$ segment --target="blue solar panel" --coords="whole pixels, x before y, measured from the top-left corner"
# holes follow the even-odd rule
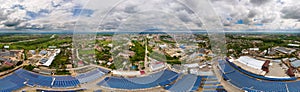
[[[196,81],[192,89],[190,90],[192,91],[196,91],[199,87],[201,83],[202,77],[200,76],[198,76]]]
[[[212,85],[220,84],[220,82],[214,81],[205,81],[204,85],[205,84],[214,84]]]
[[[93,91],[96,92],[102,92],[102,90],[95,90],[97,91]]]
[[[97,69],[105,73],[109,73],[111,71],[101,68],[99,68]]]
[[[2,79],[0,79],[0,92],[11,92],[11,91],[19,89],[25,86],[25,85],[22,83],[26,81],[15,74],[12,74]]]
[[[225,76],[229,79],[228,81],[237,87],[253,91],[274,91],[279,92],[277,91],[283,92],[287,91],[286,84],[289,85],[294,85],[291,83],[295,83],[295,84],[299,83],[298,85],[300,85],[300,83],[299,82],[286,82],[270,81],[258,80],[254,78],[248,76],[238,71],[234,71],[236,72],[233,72],[225,74]],[[294,87],[296,88],[291,88],[291,90],[300,90],[300,88]],[[225,67],[232,68],[234,68],[229,65],[228,64],[224,64],[229,66],[225,66]],[[290,89],[289,87],[288,89]]]
[[[300,81],[296,81],[298,82],[288,82],[287,85],[289,91],[291,92],[295,92],[300,91],[299,85],[300,87]]]
[[[62,88],[67,87],[74,87],[78,85],[79,83],[79,81],[75,78],[71,76],[55,76],[54,79],[55,79],[53,84],[52,87]]]
[[[231,67],[227,67],[230,66],[229,64],[220,60],[219,62],[219,66],[220,66],[222,72],[226,74],[226,73],[230,73],[236,71]]]
[[[265,80],[276,81],[286,81],[297,80],[297,78],[296,77],[284,78],[271,78],[260,75],[255,74],[247,71],[243,69],[228,61],[227,61],[230,65],[231,66],[235,69],[243,73],[248,75],[249,76],[256,78],[257,78]]]
[[[66,76],[53,76],[55,77],[50,76],[46,76],[34,73],[21,69],[18,70],[14,73],[18,75],[19,76],[23,76],[21,77],[27,80],[28,80],[27,83],[29,85],[35,85],[49,87],[54,87],[61,88],[74,87],[78,85],[79,83],[78,79],[74,78],[76,77]],[[53,81],[53,85],[52,83]]]
[[[87,89],[77,89],[71,90],[73,89],[63,91],[51,90],[37,89],[35,90],[38,92],[80,92],[85,90]]]
[[[175,83],[173,84],[171,88],[168,89],[169,91],[174,92],[184,92],[191,91],[195,85],[194,85],[196,82],[198,78],[196,75],[189,74],[184,76],[183,77],[183,78],[179,80]]]
[[[174,76],[177,76],[177,73],[169,70],[165,70],[158,73],[152,74],[148,76],[144,77],[134,78],[130,78],[112,77],[108,77],[106,78],[102,81],[97,84],[97,85],[102,86],[114,88],[125,89],[136,89],[149,88],[157,86],[160,84],[162,84],[171,83],[166,81],[174,80]]]
[[[96,70],[93,70],[89,72],[80,74],[77,76],[76,77],[79,81],[80,83],[84,83],[92,81],[97,79],[105,75],[105,72],[104,72],[99,69],[94,69]]]
[[[52,77],[40,75],[38,74],[32,73],[28,71],[21,69],[17,70],[15,73],[19,76],[23,76],[21,77],[28,80],[27,82],[30,84],[35,84],[41,86],[51,87]]]

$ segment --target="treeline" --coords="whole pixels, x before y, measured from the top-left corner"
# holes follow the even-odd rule
[[[130,47],[130,50],[135,52],[135,55],[130,58],[130,61],[134,62],[139,61],[143,61],[145,57],[145,46],[144,46],[137,41],[132,41],[132,42],[135,46],[134,45],[131,49]]]
[[[15,42],[22,41],[26,40],[37,39],[41,37],[51,37],[49,36],[35,35],[7,35],[3,36],[0,36],[0,42],[4,43]]]
[[[72,42],[72,38],[70,37],[59,38],[57,37],[53,38],[47,37],[42,37],[44,38],[39,38],[33,41],[23,42],[14,43],[9,45],[10,46],[10,49],[23,49],[28,50],[42,48],[48,48],[48,46],[59,46],[65,43],[69,43],[68,44]],[[5,46],[3,45],[7,45],[9,44],[0,44],[1,47]]]
[[[28,45],[26,46],[30,45],[34,45],[44,43],[49,41],[54,40],[54,38],[48,39],[50,38],[41,38],[33,41],[23,42],[16,43],[16,45]]]

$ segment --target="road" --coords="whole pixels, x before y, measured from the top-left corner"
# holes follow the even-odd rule
[[[148,35],[147,34],[145,45],[145,55],[144,59],[145,57],[144,61],[144,65],[145,69],[143,70],[147,70],[145,71],[149,70],[148,63],[149,65],[148,59],[148,55],[147,57],[148,52],[147,47],[148,49],[148,43],[147,45],[148,42],[147,37],[148,39]]]

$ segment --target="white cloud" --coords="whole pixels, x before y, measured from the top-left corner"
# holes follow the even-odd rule
[[[287,19],[282,17],[282,11],[287,11],[291,10],[290,14],[286,14],[290,17],[297,17],[293,15],[300,15],[295,11],[298,10],[294,8],[295,12],[294,10],[285,8],[286,7],[296,6],[300,3],[295,1],[297,0],[229,0],[214,0],[212,3],[216,11],[220,16],[226,25],[231,25],[225,28],[238,30],[243,29],[299,29],[299,27],[294,25],[298,23],[297,21],[285,20]],[[234,24],[240,19],[244,21],[245,24]],[[234,18],[230,21],[226,20],[228,18]],[[262,24],[263,26],[259,25],[257,24]],[[283,10],[286,9],[288,10]]]
[[[33,28],[45,28],[54,29],[59,28],[68,29],[72,29],[77,22],[78,27],[88,27],[97,28],[97,26],[105,15],[113,7],[113,11],[108,16],[104,23],[105,27],[117,27],[135,13],[146,11],[162,11],[166,13],[171,14],[183,21],[185,25],[191,28],[201,28],[202,24],[198,19],[198,16],[191,11],[175,0],[127,0],[124,2],[120,3],[120,0],[0,0],[0,28],[4,29]],[[300,16],[299,15],[300,3],[296,0],[210,0],[215,11],[222,21],[225,28],[234,30],[251,29],[299,29]],[[86,8],[94,11],[90,17],[83,16],[73,16],[73,8]],[[199,5],[191,0],[180,0],[186,5],[193,7]],[[242,20],[244,24],[236,24],[237,20]]]
[[[72,0],[8,0],[10,1],[4,0],[0,0],[1,5],[0,6],[0,16],[1,14],[0,27],[3,29],[7,29],[5,28],[12,29],[33,28],[47,28],[51,29],[56,27],[56,25],[68,25],[69,21],[76,21],[74,17],[73,19],[72,13],[72,9],[77,6],[80,6],[80,3],[78,3]]]

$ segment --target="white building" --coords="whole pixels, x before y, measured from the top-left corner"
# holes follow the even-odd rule
[[[9,46],[4,46],[4,49],[9,49]]]
[[[250,51],[259,51],[259,48],[249,48]]]
[[[199,64],[197,63],[193,63],[191,64],[185,64],[182,66],[190,68],[195,68],[199,67]]]
[[[48,60],[44,63],[42,65],[46,66],[50,66],[55,58],[57,54],[58,55],[61,51],[60,49],[55,49],[55,51],[52,56],[50,56]]]
[[[253,68],[258,69],[260,70],[262,66],[264,63],[264,61],[258,60],[248,56],[242,56],[238,58],[237,61],[245,65]]]
[[[300,45],[298,44],[288,44],[288,46],[295,47],[299,47]]]
[[[290,54],[296,51],[297,50],[289,48],[281,47],[277,47],[273,49],[275,49],[275,50],[285,54]]]
[[[164,62],[157,62],[153,63],[150,63],[150,67],[151,71],[156,71],[165,67],[165,66]]]

